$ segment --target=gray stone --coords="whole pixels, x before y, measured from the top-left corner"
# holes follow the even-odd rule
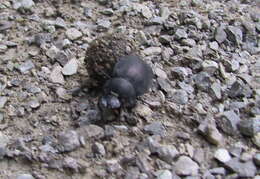
[[[39,107],[40,106],[40,102],[36,99],[29,101],[28,104],[31,108],[35,109]]]
[[[108,16],[112,16],[114,13],[113,9],[109,8],[108,9],[104,9],[100,11],[101,13]]]
[[[234,102],[230,102],[229,107],[229,109],[233,110],[238,109],[245,108],[246,107],[246,103],[244,102],[232,101]]]
[[[67,35],[68,39],[73,40],[80,39],[78,38],[82,37],[83,34],[78,30],[75,28],[69,28],[71,29],[67,29],[66,33],[66,37]]]
[[[106,138],[110,138],[115,136],[116,135],[116,131],[114,127],[109,125],[105,125],[105,127],[104,134]]]
[[[104,129],[96,125],[86,125],[88,126],[83,126],[80,128],[79,129],[79,134],[87,139],[91,138],[98,139],[104,137]]]
[[[235,179],[239,178],[239,175],[237,173],[233,173],[233,174],[226,175],[225,178],[226,179]]]
[[[130,167],[132,166],[128,167],[128,169],[125,176],[125,179],[140,179],[138,177],[140,173],[139,169],[136,167]]]
[[[242,162],[246,162],[253,159],[253,154],[251,153],[245,152],[244,151],[240,157],[240,161]]]
[[[6,41],[4,42],[6,46],[11,47],[17,47],[19,45],[15,42],[10,41]]]
[[[97,0],[97,2],[101,5],[107,5],[109,1],[107,0]]]
[[[183,178],[185,179],[202,179],[198,176],[187,176],[185,177]]]
[[[38,87],[31,84],[31,85],[26,86],[26,89],[28,93],[37,94],[35,93],[40,93],[41,92],[41,88]]]
[[[201,72],[195,75],[194,76],[193,78],[196,86],[197,88],[202,90],[204,91],[208,91],[209,87],[210,89],[211,83],[211,82],[209,74],[205,72]]]
[[[216,82],[212,84],[209,91],[211,96],[215,99],[216,99],[220,100],[222,97],[221,88],[221,84]]]
[[[174,166],[175,172],[176,174],[180,176],[190,176],[188,175],[194,176],[198,175],[199,169],[199,168],[198,164],[188,157],[186,156],[180,156],[176,163],[175,164],[175,168]]]
[[[152,166],[148,160],[149,158],[146,154],[142,153],[139,153],[136,158],[136,164],[140,170],[140,171],[144,173],[148,173],[152,171],[153,167]]]
[[[62,74],[62,67],[58,65],[54,67],[51,73],[49,79],[50,77],[50,81],[54,83],[63,84],[65,83],[64,78]]]
[[[1,132],[0,133],[0,146],[1,148],[5,148],[9,142],[9,137],[5,135]]]
[[[218,65],[215,61],[209,60],[204,60],[202,64],[203,71],[210,73],[208,74],[213,74],[217,71],[218,67]]]
[[[2,147],[0,147],[0,161],[4,158],[7,152],[6,148]]]
[[[68,131],[62,132],[59,134],[57,140],[58,138],[58,142],[57,149],[61,152],[70,152],[78,148],[79,146],[80,148],[80,144],[79,137],[76,131],[70,130]]]
[[[8,100],[8,98],[4,96],[0,96],[0,109],[2,109],[5,105]]]
[[[14,0],[13,3],[13,8],[16,9],[20,9],[29,10],[35,5],[33,1],[34,0]]]
[[[72,98],[73,97],[69,94],[67,93],[69,92],[65,91],[67,90],[61,87],[58,87],[56,90],[56,94],[57,94],[59,98],[67,100]]]
[[[72,43],[69,39],[64,39],[62,43],[62,47],[65,48],[69,47]]]
[[[66,23],[61,17],[57,17],[55,21],[55,26],[62,28],[66,28]]]
[[[142,173],[140,174],[138,179],[149,179],[148,175],[144,173]]]
[[[215,179],[215,177],[207,170],[208,171],[204,172],[203,177],[205,179]],[[188,178],[187,176],[185,179]]]
[[[185,29],[179,29],[181,28],[177,29],[174,35],[174,38],[178,40],[185,39],[188,37],[188,36]]]
[[[68,62],[71,57],[66,52],[62,51],[56,51],[58,52],[54,52],[54,57],[55,61],[60,62],[58,63],[64,67]]]
[[[17,116],[21,117],[25,115],[25,108],[23,107],[18,107],[17,112]]]
[[[171,78],[176,79],[184,80],[189,74],[188,70],[186,69],[188,68],[180,67],[175,67],[171,68]]]
[[[259,54],[260,50],[260,48],[255,46],[255,43],[253,42],[248,41],[248,42],[243,43],[242,45],[242,49],[247,51],[252,55],[254,55]]]
[[[4,31],[9,29],[15,24],[13,22],[7,21],[2,21],[1,20],[0,31]],[[0,35],[0,39],[2,40],[2,35]]]
[[[53,45],[46,51],[46,55],[53,60],[54,60],[60,51],[55,45]]]
[[[201,47],[196,46],[192,48],[188,51],[188,56],[186,57],[190,60],[195,61],[202,62],[202,60],[200,58],[203,56]]]
[[[159,170],[167,169],[169,169],[167,170],[172,169],[171,165],[164,161],[159,159],[157,159],[155,160],[156,166],[157,166]]]
[[[179,154],[178,150],[173,146],[171,145],[161,145],[156,147],[155,148],[154,153],[156,153],[159,157],[162,160],[170,164],[174,161],[174,160]]]
[[[63,161],[62,165],[64,169],[67,169],[73,172],[74,173],[85,173],[86,171],[86,166],[85,166],[77,161],[77,160],[71,157],[66,157]]]
[[[115,173],[120,171],[121,169],[122,171],[122,168],[118,161],[114,159],[110,160],[107,160],[106,163],[107,167],[107,171],[110,173]]]
[[[140,30],[141,31],[138,31],[135,37],[137,41],[141,44],[145,45],[149,44],[149,42],[147,38],[146,33],[144,33],[144,32]]]
[[[152,12],[151,11],[147,6],[143,5],[141,7],[141,12],[143,16],[144,17],[148,19],[150,19],[152,16]]]
[[[246,72],[242,72],[242,74],[239,74],[238,77],[242,79],[244,81],[251,86],[252,82],[254,77],[252,75],[246,74],[244,73]],[[245,66],[244,64],[243,66]]]
[[[254,158],[254,162],[259,168],[260,164],[260,153],[257,153],[255,154],[253,160]]]
[[[36,179],[30,174],[20,174],[15,178],[18,179]]]
[[[234,158],[225,163],[225,167],[226,167],[230,170],[238,174],[240,178],[241,177],[254,177],[256,173],[257,169],[254,164],[252,160],[249,161],[244,163],[240,162],[239,158]]]
[[[192,47],[194,47],[196,45],[196,41],[194,39],[186,38],[188,39],[183,39],[180,41],[181,45]]]
[[[92,9],[87,7],[84,7],[84,15],[87,17],[93,17]]]
[[[161,78],[157,78],[158,83],[161,89],[167,93],[170,93],[172,91],[172,87],[168,80],[166,79]]]
[[[78,65],[77,60],[74,58],[71,59],[71,60],[67,62],[67,64],[63,67],[62,72],[63,74],[68,76],[71,75],[75,74],[77,73]]]
[[[39,147],[39,149],[43,152],[47,152],[56,153],[59,151],[53,148],[55,147],[53,147],[49,144],[46,144]]]
[[[238,70],[239,70],[240,64],[239,66],[239,62],[235,59],[233,59],[229,61],[229,60],[224,61],[225,68],[227,72],[234,72]]]
[[[225,175],[226,173],[226,172],[225,168],[221,167],[217,168],[213,168],[209,170],[210,173],[216,175]]]
[[[194,88],[190,85],[183,82],[178,82],[178,86],[182,89],[186,91],[187,93],[192,94],[194,92]]]
[[[161,17],[157,16],[156,16],[152,18],[151,18],[149,22],[150,22],[151,25],[162,25],[165,21],[165,19]]]
[[[227,34],[227,38],[236,45],[238,45],[242,43],[243,34],[241,29],[238,27],[232,26],[228,26],[225,30],[225,31]]]
[[[168,7],[164,7],[164,6],[160,8],[160,16],[165,20],[167,20],[171,13],[171,12]]]
[[[157,55],[161,54],[162,50],[160,47],[149,47],[145,49],[141,52],[145,55],[148,56],[153,55]]]
[[[0,123],[2,123],[4,119],[4,113],[0,112]]]
[[[157,149],[161,147],[161,144],[159,144],[157,136],[148,136],[139,146],[140,151],[142,151],[144,147],[146,149],[148,147],[151,153],[152,154],[156,154]]]
[[[200,16],[199,18],[200,15],[196,13],[196,16],[195,14],[196,17],[194,17],[188,20],[187,23],[191,25],[195,25],[198,29],[202,29],[202,25],[203,25]],[[198,35],[200,34],[195,34]]]
[[[221,26],[217,28],[216,27],[215,34],[215,39],[218,43],[222,43],[227,39],[227,35],[225,31],[224,32],[224,28],[225,27]]]
[[[170,44],[170,43],[172,39],[170,35],[161,35],[159,38],[160,43],[165,44]]]
[[[228,92],[229,97],[233,98],[240,97],[250,97],[252,95],[252,91],[249,86],[245,84],[242,80],[238,80],[234,82]]]
[[[128,131],[128,127],[125,125],[113,125],[113,126],[117,131],[126,132]]]
[[[170,100],[174,102],[175,103],[182,105],[184,105],[188,103],[188,95],[186,91],[184,90],[176,90],[172,93],[174,94],[170,94]]]
[[[252,137],[258,132],[260,132],[260,118],[250,118],[252,119],[245,120],[241,120],[238,124],[238,128],[242,134],[247,136]]]
[[[237,124],[239,123],[240,119],[240,117],[232,110],[228,111],[225,111],[222,116],[222,118],[221,116],[217,122],[217,124],[222,130],[222,131],[229,135],[233,135],[237,134],[238,130],[237,132]]]
[[[157,76],[161,78],[166,79],[169,77],[167,77],[167,73],[160,68],[155,68],[154,72],[156,76]]]
[[[172,173],[168,170],[160,170],[155,172],[156,178],[157,179],[172,179]]]
[[[26,146],[25,141],[27,139],[25,139],[21,137],[20,137],[17,139],[12,143],[15,149],[20,150],[18,151],[27,152],[31,150]]]
[[[43,27],[43,29],[50,33],[54,33],[56,30],[55,26],[53,25],[44,24]],[[53,21],[52,23],[54,23]]]
[[[236,157],[240,157],[241,154],[243,149],[241,148],[243,147],[239,147],[233,146],[235,147],[231,147],[229,150],[229,152],[232,156]]]
[[[145,125],[144,127],[144,131],[150,134],[155,135],[165,136],[166,134],[166,130],[162,123],[161,122],[157,122],[157,121],[152,123],[148,125]]]
[[[215,150],[214,156],[217,160],[223,163],[225,163],[229,161],[230,159],[231,161],[231,157],[229,153],[226,149],[222,148],[218,149],[216,152]]]
[[[194,153],[194,148],[191,144],[187,143],[185,144],[185,148],[187,152],[190,157],[193,157]]]
[[[223,139],[224,139],[223,137],[216,127],[216,126],[205,121],[206,122],[201,123],[198,128],[198,130],[207,140],[209,142],[215,145],[219,145],[223,143]]]
[[[259,132],[255,134],[253,138],[253,142],[259,149],[260,147],[260,132]]]
[[[29,71],[30,70],[35,67],[33,62],[31,60],[27,60],[27,61],[21,64],[21,66],[20,64],[18,68],[21,73],[25,73]]]
[[[7,45],[0,44],[0,52],[5,52],[7,49],[8,48]]]
[[[213,50],[218,51],[219,46],[217,42],[215,41],[209,43],[209,48]]]
[[[100,31],[106,31],[110,28],[111,24],[112,23],[108,20],[104,19],[98,19],[97,22],[97,30]]]
[[[201,0],[192,0],[191,3],[192,6],[199,7],[203,5],[203,1]]]
[[[34,34],[34,38],[33,41],[36,45],[40,47],[46,43],[49,42],[51,42],[52,38],[51,34],[49,33],[39,33],[35,35]]]
[[[138,104],[136,108],[134,109],[136,109],[136,113],[142,117],[144,118],[148,118],[152,115],[152,111],[153,112],[149,106],[141,104]]]
[[[194,152],[193,159],[198,163],[202,163],[205,159],[205,151],[201,148],[196,148]]]
[[[106,155],[106,151],[104,146],[103,145],[103,144],[96,142],[92,145],[92,150],[95,155],[100,156],[105,156]]]

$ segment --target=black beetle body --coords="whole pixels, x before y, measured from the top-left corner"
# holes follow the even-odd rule
[[[100,104],[107,108],[113,109],[121,107],[125,107],[130,108],[134,107],[136,103],[136,97],[141,95],[148,91],[151,86],[152,82],[153,74],[151,67],[143,61],[136,55],[130,55],[121,57],[114,67],[113,70],[112,78],[106,82],[103,88],[103,95],[100,99]],[[118,106],[118,100],[121,103]]]

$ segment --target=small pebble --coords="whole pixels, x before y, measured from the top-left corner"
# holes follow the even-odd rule
[[[52,71],[50,75],[50,78],[51,82],[60,84],[64,84],[65,83],[64,78],[62,74],[62,67],[58,65],[59,66],[55,66]]]
[[[16,179],[36,179],[30,174],[21,174],[17,176]]]
[[[21,73],[25,73],[35,67],[33,62],[31,60],[27,60],[27,61],[21,64],[18,68]]]
[[[76,40],[80,38],[80,36],[81,38],[83,34],[78,30],[75,28],[71,28],[66,31],[66,36],[71,40]]]
[[[229,161],[230,159],[231,161],[231,157],[226,149],[221,149],[223,148],[219,149],[215,152],[214,157],[219,161],[223,163],[225,163]]]
[[[77,60],[74,58],[72,59],[66,63],[62,70],[62,72],[63,74],[68,76],[71,75],[75,74],[77,73],[78,65]]]

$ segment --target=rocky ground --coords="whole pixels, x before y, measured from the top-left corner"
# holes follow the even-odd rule
[[[69,179],[92,178],[115,178],[138,179],[154,178],[163,179],[193,179],[202,178],[209,179],[260,178],[260,17],[260,2],[256,0],[165,0],[158,1],[126,0],[109,1],[105,0],[73,1],[35,0],[0,0],[0,92],[0,179]],[[85,52],[92,40],[111,30],[121,31],[138,43],[143,59],[152,66],[155,75],[152,90],[138,99],[138,105],[130,114],[136,119],[135,123],[123,121],[100,122],[100,114],[97,107],[98,94],[94,94],[86,88],[78,91],[88,76],[84,63]]]

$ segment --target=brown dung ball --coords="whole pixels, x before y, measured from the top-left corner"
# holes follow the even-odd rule
[[[116,32],[112,32],[114,33],[109,33],[96,39],[92,41],[86,52],[85,60],[86,68],[87,68],[89,77],[90,77],[89,82],[90,87],[97,87],[104,84],[107,80],[111,78],[113,71],[114,66],[120,58],[120,57],[132,54],[139,54],[134,40],[128,37],[122,33]]]

